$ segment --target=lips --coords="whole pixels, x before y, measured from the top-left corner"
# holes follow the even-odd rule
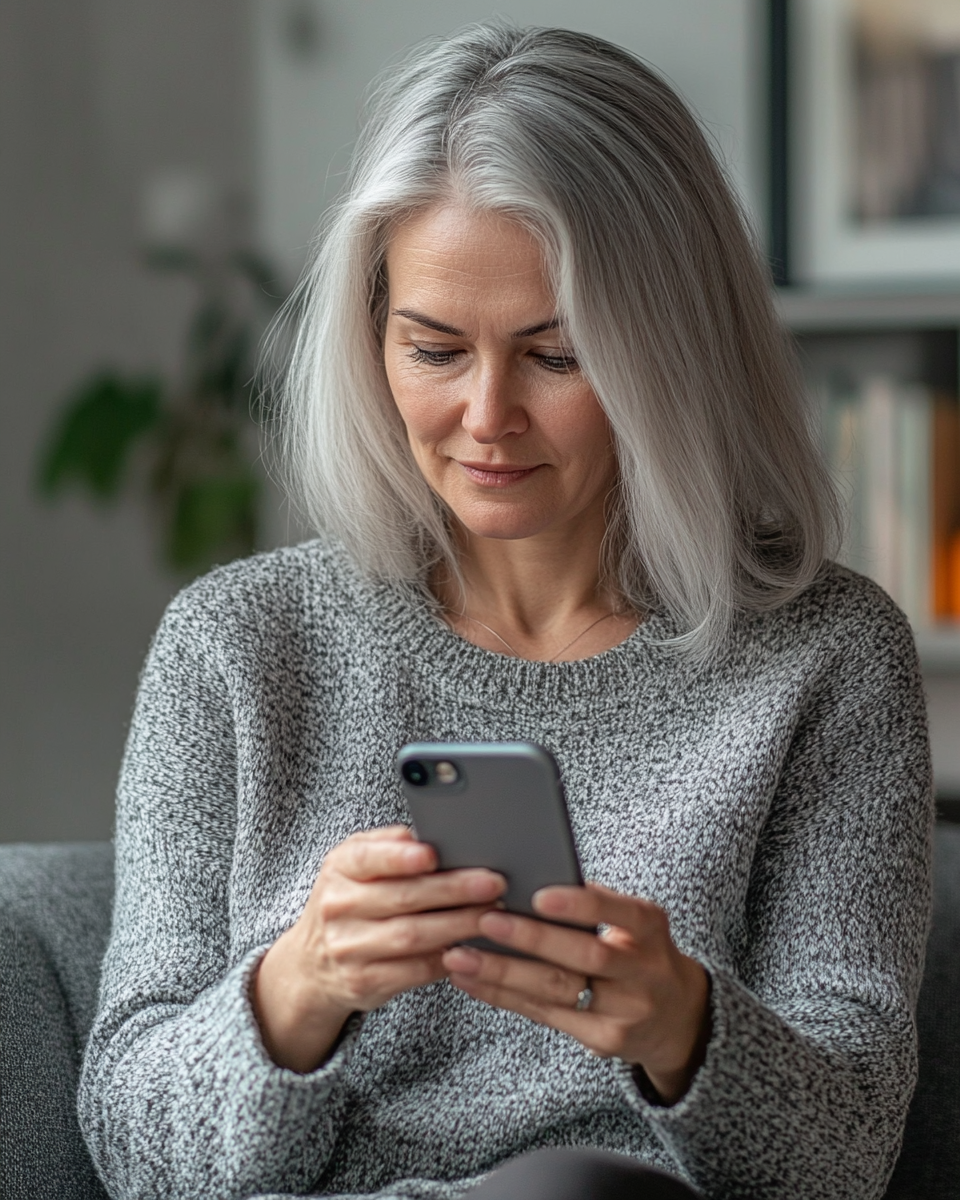
[[[531,467],[519,467],[495,465],[487,466],[480,464],[470,464],[461,462],[459,464],[469,479],[478,484],[485,487],[506,487],[525,479],[530,476],[539,469],[539,465]]]

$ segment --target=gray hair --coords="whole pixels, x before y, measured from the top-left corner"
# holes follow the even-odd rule
[[[413,461],[384,373],[381,338],[386,315],[385,249],[398,220],[451,197],[522,220],[540,240],[570,345],[609,419],[620,469],[602,555],[607,579],[638,610],[662,604],[682,630],[674,644],[704,661],[722,646],[736,612],[775,609],[807,587],[839,545],[838,501],[813,433],[795,355],[773,309],[770,282],[742,214],[694,117],[670,87],[637,57],[599,38],[559,29],[514,27],[493,21],[419,47],[372,91],[346,186],[324,221],[294,301],[296,328],[281,392],[281,443],[289,489],[309,522],[340,539],[360,566],[378,578],[424,589],[427,569],[439,560],[458,571],[448,514]]]

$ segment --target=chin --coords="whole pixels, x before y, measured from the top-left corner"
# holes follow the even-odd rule
[[[577,510],[561,489],[529,488],[524,496],[518,488],[513,494],[497,493],[478,494],[473,488],[452,487],[447,489],[435,489],[462,528],[472,536],[500,540],[521,540],[535,537],[565,521],[564,514],[572,515],[571,510]]]
[[[501,513],[478,514],[474,512],[459,512],[453,510],[456,518],[463,529],[473,537],[484,538],[495,540],[520,540],[534,537],[554,522],[541,514]]]

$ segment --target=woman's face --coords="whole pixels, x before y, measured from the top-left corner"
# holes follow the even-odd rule
[[[446,204],[417,215],[398,228],[388,248],[389,309],[384,348],[387,378],[416,460],[427,481],[471,534],[485,538],[520,539],[567,531],[585,521],[602,530],[605,498],[617,476],[609,425],[593,391],[582,375],[557,323],[555,299],[548,286],[538,242],[524,227],[499,215]]]

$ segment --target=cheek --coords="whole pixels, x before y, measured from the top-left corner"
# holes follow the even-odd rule
[[[544,413],[544,428],[557,448],[574,459],[578,459],[587,467],[605,459],[612,451],[612,438],[608,420],[591,389],[585,388],[582,392],[570,397],[566,403],[555,406]]]
[[[394,402],[407,430],[411,443],[429,443],[442,435],[450,419],[449,406],[445,404],[440,389],[424,379],[406,363],[397,363],[385,360],[387,380]]]
[[[449,410],[438,397],[434,398],[427,395],[420,389],[412,389],[408,392],[394,393],[394,400],[406,428],[409,441],[414,448],[418,446],[429,447],[437,442],[449,433],[450,421]]]

